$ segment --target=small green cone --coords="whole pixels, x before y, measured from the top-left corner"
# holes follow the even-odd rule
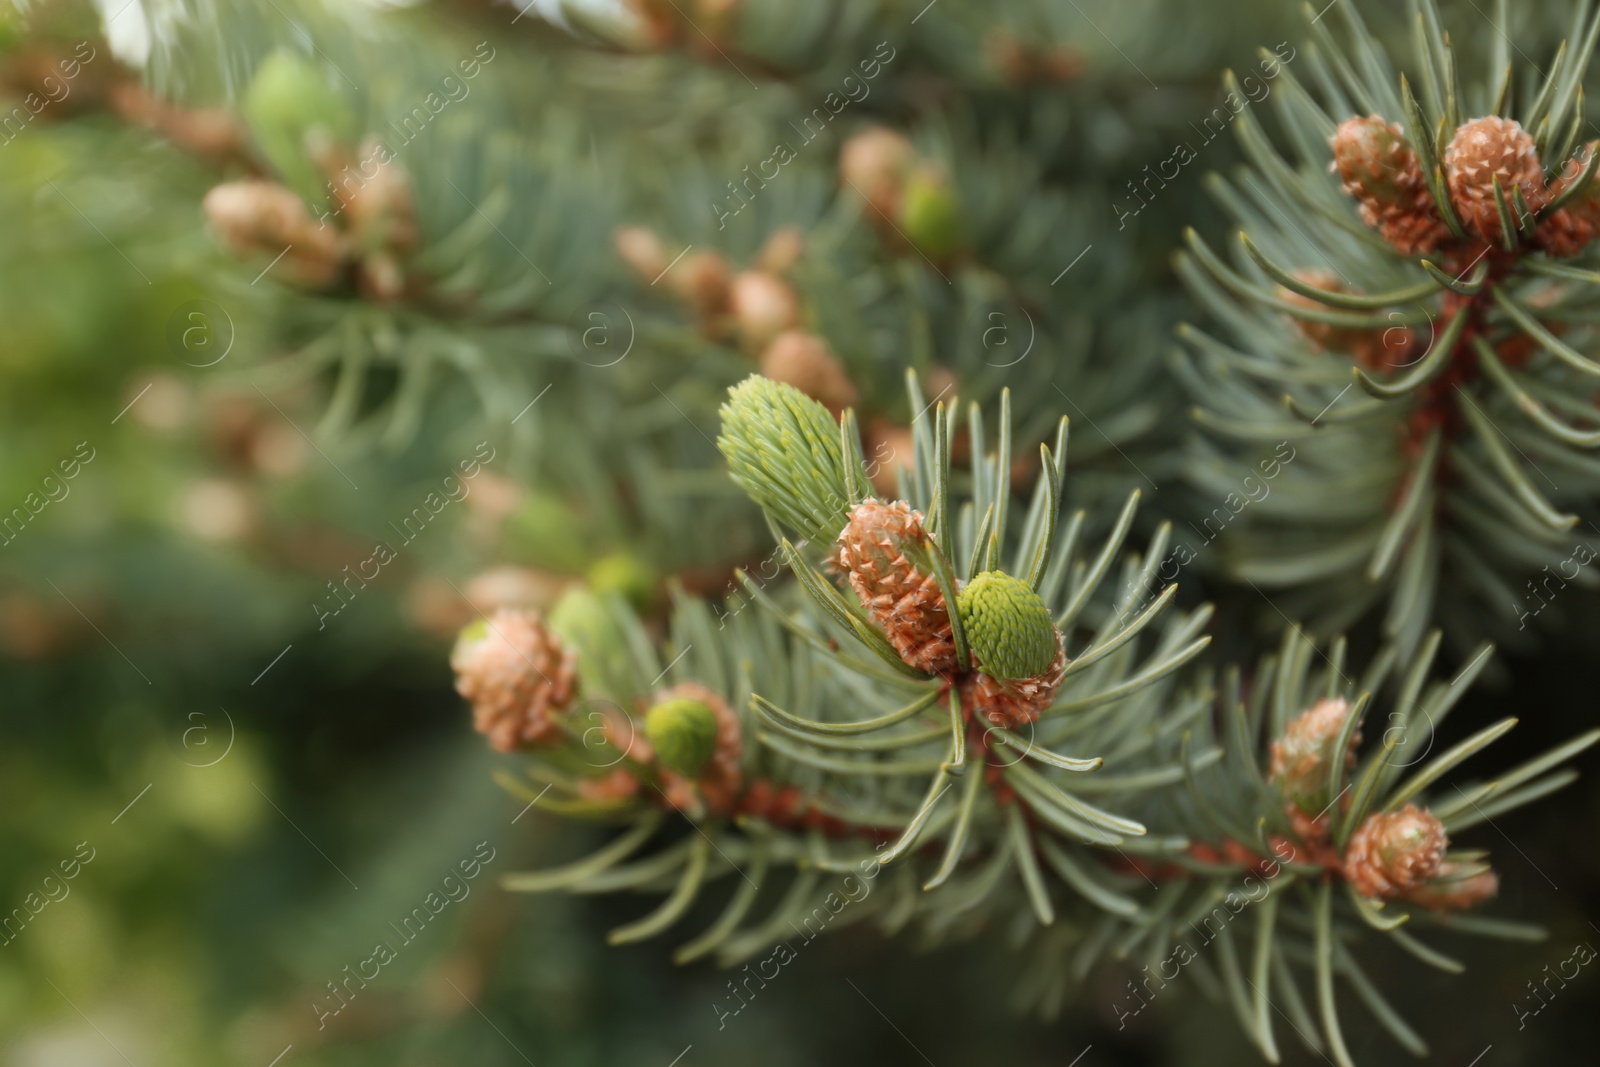
[[[963,240],[960,202],[944,175],[937,171],[924,168],[917,171],[908,179],[903,192],[900,223],[908,238],[924,253],[935,258],[947,257],[960,249]]]
[[[688,698],[680,697],[667,700],[650,708],[646,715],[645,732],[663,767],[690,777],[696,776],[715,751],[718,725],[715,714],[705,703]]]
[[[1002,681],[1032,678],[1049,670],[1058,653],[1058,636],[1049,609],[1026,581],[998,571],[987,571],[976,576],[958,594],[958,608],[966,637],[983,673]]]
[[[324,180],[310,155],[307,138],[312,135],[328,138],[331,143],[349,145],[355,138],[355,121],[347,102],[332,88],[320,67],[282,48],[268,56],[255,73],[242,106],[252,137],[259,151],[292,189],[312,202],[325,201]]]

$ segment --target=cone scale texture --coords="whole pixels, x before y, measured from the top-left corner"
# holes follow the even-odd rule
[[[1361,895],[1376,899],[1393,899],[1418,888],[1439,873],[1448,841],[1442,822],[1429,812],[1409,804],[1395,812],[1371,814],[1350,838],[1344,858],[1344,874]]]
[[[1497,179],[1514,222],[1519,222],[1514,190],[1520,190],[1530,210],[1537,211],[1549,200],[1534,140],[1516,121],[1490,115],[1467,122],[1457,130],[1445,152],[1444,163],[1452,204],[1463,225],[1486,242],[1500,241],[1502,226],[1494,192]]]
[[[486,736],[494,750],[507,753],[553,740],[559,733],[558,714],[570,705],[576,694],[576,655],[548,630],[538,612],[501,609],[490,619],[480,621],[464,629],[451,656],[458,692],[472,704],[475,729]]]
[[[920,547],[928,542],[922,515],[903,501],[888,504],[868,499],[851,510],[850,520],[838,538],[838,558],[854,591],[906,663],[932,674],[953,671],[957,664],[950,617],[935,575],[920,570],[906,557],[906,549]]]
[[[1359,202],[1361,218],[1403,254],[1414,255],[1431,251],[1450,236],[1434,205],[1417,156],[1406,141],[1400,127],[1375,116],[1349,118],[1338,127],[1331,139],[1334,156],[1332,169],[1341,176],[1344,191]]]
[[[976,575],[958,595],[958,604],[967,638],[977,665],[987,674],[1002,681],[1030,678],[1048,669],[1056,654],[1056,631],[1048,608],[1027,582],[999,571],[988,571]]]

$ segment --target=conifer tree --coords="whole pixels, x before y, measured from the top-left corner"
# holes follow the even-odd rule
[[[124,135],[160,139],[206,178],[173,242],[211,242],[219,299],[251,313],[250,374],[317,411],[308,439],[327,461],[430,470],[469,436],[505,450],[477,503],[492,520],[415,558],[472,608],[446,657],[471,727],[497,756],[496,782],[543,816],[606,828],[588,854],[501,877],[511,893],[641,893],[652,899],[609,943],[672,939],[674,961],[769,977],[805,943],[871,922],[888,953],[964,941],[1015,959],[1014,1008],[1052,1018],[1109,966],[1135,967],[1123,1018],[1187,970],[1270,1063],[1289,1041],[1352,1067],[1351,1027],[1375,1025],[1415,1054],[1448,1019],[1411,1021],[1409,987],[1377,969],[1391,949],[1447,973],[1464,969],[1435,938],[1537,936],[1497,895],[1506,851],[1484,824],[1567,787],[1600,732],[1577,716],[1547,753],[1460,768],[1540,709],[1504,692],[1510,716],[1478,723],[1451,717],[1503,644],[1548,657],[1590,633],[1600,472],[1594,319],[1600,152],[1583,100],[1600,21],[1588,1],[1512,17],[1504,0],[1453,34],[1434,0],[1368,27],[1354,0],[1312,11],[1291,31],[1277,4],[686,0],[376,3],[114,0],[89,7],[28,3],[18,72],[94,27],[111,54],[74,105]]]

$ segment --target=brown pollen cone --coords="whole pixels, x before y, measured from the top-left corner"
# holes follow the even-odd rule
[[[224,183],[208,191],[202,206],[212,226],[237,255],[283,256],[285,270],[298,284],[324,286],[337,279],[346,261],[348,248],[339,230],[317,223],[301,198],[288,188],[268,180],[248,179]]]
[[[1595,234],[1595,225],[1584,216],[1564,207],[1554,212],[1539,223],[1535,232],[1535,240],[1539,247],[1554,258],[1566,258],[1577,255],[1592,241]]]
[[[632,799],[638,794],[640,787],[639,780],[628,771],[618,768],[599,778],[585,778],[578,783],[578,794],[581,799],[600,804],[622,804]]]
[[[1369,898],[1392,899],[1415,891],[1440,873],[1448,839],[1442,822],[1429,812],[1410,804],[1395,812],[1370,814],[1351,837],[1346,848],[1343,866],[1345,876],[1359,893]]]
[[[882,126],[873,126],[851,137],[841,148],[839,158],[839,173],[843,184],[856,190],[882,217],[893,218],[897,216],[904,185],[915,154],[910,140],[898,132]]]
[[[898,474],[901,467],[914,467],[914,438],[910,428],[898,425],[880,416],[871,420],[865,428],[864,441],[868,473],[874,489],[881,496],[888,497],[896,495],[899,481]]]
[[[790,225],[778,228],[769,235],[757,255],[755,266],[759,269],[778,276],[784,276],[804,254],[806,246],[805,232],[799,227]]]
[[[701,319],[709,319],[726,313],[732,278],[731,270],[726,260],[714,251],[703,251],[687,255],[672,266],[666,277],[667,284]]]
[[[1520,224],[1519,211],[1513,192],[1520,190],[1529,210],[1538,211],[1549,199],[1534,140],[1517,122],[1494,115],[1469,121],[1458,128],[1444,154],[1444,166],[1452,204],[1464,227],[1491,244],[1501,239],[1501,222],[1494,192],[1496,178],[1504,196],[1514,224]]]
[[[1330,140],[1334,156],[1331,167],[1342,179],[1344,191],[1358,201],[1361,218],[1405,256],[1430,252],[1451,236],[1430,196],[1418,156],[1406,141],[1400,127],[1377,116],[1347,118],[1337,129]]]
[[[922,515],[903,501],[886,504],[870,498],[855,506],[837,541],[839,562],[856,594],[906,663],[929,673],[944,673],[956,668],[956,655],[947,605],[934,575],[919,570],[905,555],[905,548],[928,543]]]
[[[629,226],[616,229],[613,234],[613,247],[619,257],[631,267],[642,280],[653,283],[668,269],[670,261],[661,238],[652,230],[639,226]]]
[[[337,192],[352,235],[364,251],[407,255],[416,249],[418,232],[412,191],[408,177],[398,164],[392,162],[379,168],[374,176],[361,182],[353,188],[341,185]]]
[[[1600,227],[1600,184],[1592,181],[1562,206],[1540,221],[1535,230],[1535,242],[1552,257],[1564,258],[1576,255],[1592,241]],[[1564,166],[1561,173],[1550,185],[1549,192],[1552,200],[1564,193],[1576,183],[1600,142],[1591,142],[1581,148]]]
[[[107,92],[107,99],[112,108],[126,120],[156,131],[178,146],[218,165],[248,160],[247,135],[239,117],[227,108],[185,108],[169,103],[132,81],[112,83]]]
[[[759,352],[780,334],[796,326],[799,320],[799,303],[790,285],[774,274],[759,270],[743,271],[734,277],[730,287],[729,308],[743,345],[749,352]]]
[[[1278,785],[1284,797],[1291,823],[1302,840],[1309,842],[1325,839],[1328,834],[1328,817],[1321,800],[1334,772],[1331,762],[1338,736],[1350,714],[1349,703],[1341,698],[1322,699],[1289,723],[1282,736],[1271,744],[1268,781]],[[1355,749],[1360,740],[1359,731],[1354,734],[1342,768],[1338,771],[1341,776],[1356,764]]]
[[[557,716],[573,702],[577,688],[576,654],[547,629],[539,612],[502,609],[489,619],[464,631],[452,652],[451,664],[456,674],[456,690],[472,704],[475,729],[486,736],[495,751],[509,752],[553,741],[560,734]]]
[[[1291,315],[1290,319],[1297,330],[1320,349],[1347,353],[1365,369],[1371,370],[1403,365],[1408,361],[1416,341],[1416,334],[1409,327],[1397,326],[1386,328],[1359,329],[1310,320]],[[1352,291],[1329,272],[1317,269],[1302,269],[1295,272],[1297,278],[1308,285],[1331,292],[1341,293]],[[1299,307],[1328,310],[1329,306],[1313,298],[1279,285],[1277,292],[1282,299]]]
[[[981,672],[974,672],[962,681],[962,699],[965,706],[971,709],[974,716],[994,725],[1014,730],[1036,721],[1050,705],[1063,678],[1068,660],[1064,646],[1064,635],[1057,632],[1057,656],[1047,670],[1031,678],[1002,681]]]
[[[833,354],[826,340],[819,336],[799,329],[788,329],[774,337],[762,352],[759,361],[760,372],[764,377],[793,386],[826,406],[837,416],[847,407],[851,407],[858,401],[858,393],[845,368]]]

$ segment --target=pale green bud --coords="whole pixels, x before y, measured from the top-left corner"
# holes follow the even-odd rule
[[[790,386],[754,374],[729,390],[729,399],[721,406],[722,432],[717,445],[727,459],[732,477],[773,521],[816,544],[830,544],[847,523],[850,505],[844,479],[839,425],[824,405]]]
[[[959,249],[963,240],[963,232],[960,202],[943,174],[934,170],[924,169],[916,172],[908,179],[903,192],[900,225],[909,239],[922,251],[931,257],[940,258],[949,256]]]
[[[330,148],[349,145],[355,138],[355,121],[347,102],[332,86],[324,72],[318,65],[282,48],[268,56],[256,71],[242,106],[253,141],[264,158],[290,187],[305,198],[322,201],[324,178],[312,157],[318,138]]]
[[[718,728],[716,714],[703,702],[679,696],[657,704],[646,713],[645,733],[663,767],[690,777],[696,776],[715,751]]]
[[[1002,681],[1032,678],[1049,669],[1058,654],[1058,636],[1050,611],[1039,596],[1026,581],[998,571],[987,571],[976,576],[958,594],[958,608],[967,641],[983,672]]]

